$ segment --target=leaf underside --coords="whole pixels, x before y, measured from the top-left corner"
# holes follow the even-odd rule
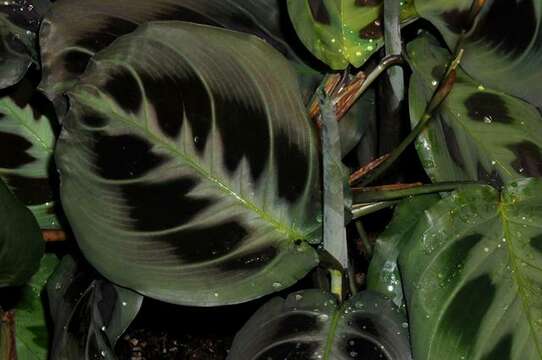
[[[378,294],[370,292],[359,293],[341,306],[337,305],[334,295],[316,289],[300,291],[289,295],[286,299],[274,298],[257,311],[236,336],[228,360],[257,360],[280,359],[326,360],[367,359],[399,360],[412,358],[410,354],[407,324],[401,312],[390,302]]]
[[[97,56],[77,87],[69,93],[72,106],[57,148],[57,161],[62,177],[61,195],[63,205],[84,254],[99,271],[114,282],[152,297],[174,303],[207,306],[246,301],[289,286],[307,273],[317,262],[316,252],[307,242],[317,243],[321,240],[319,175],[315,135],[298,94],[294,74],[282,55],[256,37],[212,27],[180,22],[151,23],[120,39]]]
[[[542,354],[542,232],[539,225],[542,214],[542,181],[538,179],[525,179],[506,185],[501,194],[490,186],[473,186],[454,193],[441,201],[425,212],[401,252],[399,262],[409,313],[415,359],[446,359],[452,354],[457,357],[471,360],[500,358],[524,360],[540,359]]]
[[[459,70],[455,84],[446,99],[437,110],[434,118],[419,138],[416,146],[426,170],[433,181],[446,181],[479,180],[498,186],[512,180],[524,177],[542,177],[542,117],[535,107],[520,99],[486,87]],[[435,90],[435,85],[441,78],[451,57],[447,50],[439,46],[435,39],[425,35],[413,41],[408,46],[409,62],[414,72],[410,85],[410,111],[413,124],[417,123],[422,116],[427,103]]]

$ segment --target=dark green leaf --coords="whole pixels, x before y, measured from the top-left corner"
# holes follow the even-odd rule
[[[38,271],[32,278],[23,288],[21,292],[21,297],[16,306],[15,311],[15,326],[17,357],[21,360],[43,360],[47,359],[49,347],[49,333],[46,322],[46,313],[43,292],[48,279],[59,262],[56,256],[51,254],[47,254],[42,258],[41,265]]]
[[[0,179],[0,288],[10,286],[17,286],[25,284],[38,269],[44,250],[44,244],[39,227],[30,211],[11,193]]]
[[[319,59],[334,69],[344,69],[350,64],[358,67],[364,64],[367,59],[383,45],[383,37],[382,0],[288,0],[288,10],[298,36],[306,47]],[[402,20],[408,23],[415,15],[411,0],[401,1],[402,9]]]
[[[6,92],[0,98],[0,178],[4,180],[10,189],[33,213],[41,228],[58,228],[59,224],[54,211],[53,193],[49,176],[55,141],[52,119],[45,115],[48,103],[39,96],[28,79],[24,79],[20,84]]]
[[[118,339],[133,320],[139,311],[143,300],[142,296],[129,290],[114,285],[105,280],[100,279],[94,271],[77,262],[71,256],[66,256],[49,280],[47,287],[50,308],[55,330],[51,356],[51,360],[93,360],[102,358],[115,359],[114,346]]]
[[[367,282],[367,288],[385,295],[392,299],[396,306],[400,307],[404,306],[403,292],[401,278],[398,267],[397,262],[401,247],[410,237],[415,228],[419,218],[424,214],[424,211],[428,209],[441,198],[437,195],[423,195],[406,199],[397,206],[395,210],[393,219],[386,229],[377,239],[374,248],[374,254],[369,266]]]
[[[411,359],[408,335],[408,326],[402,313],[389,301],[384,299],[382,295],[370,292],[359,293],[342,305],[337,305],[334,295],[318,290],[306,290],[291,294],[286,299],[274,298],[257,311],[236,336],[229,356],[230,360],[258,360],[279,359],[322,360],[371,359],[396,360]]]
[[[17,83],[22,79],[32,63],[38,63],[36,33],[39,27],[40,21],[43,15],[50,4],[48,0],[11,0],[9,1],[3,1],[0,5],[0,89],[4,89]]]
[[[419,14],[434,24],[441,33],[451,49],[455,49],[460,31],[468,31],[462,43],[465,53],[461,64],[468,74],[485,86],[523,99],[532,103],[538,107],[542,107],[542,48],[540,44],[542,33],[541,19],[542,9],[538,0],[513,0],[509,1],[485,0],[472,30],[471,11],[473,0],[416,0],[415,5]]]
[[[75,84],[78,76],[82,74],[92,56],[109,45],[119,36],[132,32],[141,24],[155,20],[179,20],[211,25],[254,34],[263,38],[283,53],[292,58],[297,57],[285,42],[279,10],[281,0],[151,0],[57,0],[46,17],[40,33],[40,42],[44,69],[41,87],[50,98],[54,98],[63,93]]]
[[[316,252],[306,242],[321,242],[319,170],[315,135],[299,96],[294,73],[282,55],[254,36],[201,25],[179,22],[153,23],[121,39],[97,56],[77,87],[69,93],[72,106],[57,148],[57,162],[61,172],[63,205],[84,254],[99,271],[114,282],[155,298],[175,303],[208,306],[246,301],[289,286],[302,277],[317,263]]]
[[[482,86],[462,71],[458,70],[456,83],[448,96],[435,113],[435,117],[418,140],[417,148],[425,168],[433,181],[481,180],[496,185],[515,179],[527,176],[542,176],[542,117],[535,107],[519,99]],[[450,59],[450,53],[429,36],[422,36],[408,45],[409,61],[414,73],[410,85],[410,110],[412,122],[417,123],[420,119],[428,102]]]
[[[410,320],[414,357],[420,360],[447,359],[451,358],[475,360],[500,358],[529,360],[542,358],[542,250],[540,220],[542,216],[542,181],[538,179],[524,179],[507,185],[501,194],[490,186],[473,186],[457,192],[439,202],[424,213],[401,251],[399,262]]]

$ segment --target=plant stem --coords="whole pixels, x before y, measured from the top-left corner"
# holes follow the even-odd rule
[[[352,220],[356,220],[362,217],[395,205],[398,201],[380,201],[382,202],[365,203],[361,204],[359,203],[352,207]]]
[[[331,269],[329,270],[331,282],[330,292],[335,295],[336,295],[340,302],[342,302],[343,298],[343,276],[342,272],[338,270]]]
[[[352,187],[354,185],[365,176],[372,171],[382,164],[384,161],[388,159],[390,155],[386,154],[374,160],[363,166],[353,173],[351,175],[349,179],[349,183]]]
[[[402,154],[407,147],[418,137],[421,132],[433,117],[434,113],[450,92],[455,82],[457,67],[459,64],[463,55],[463,49],[460,49],[457,56],[450,65],[443,79],[436,90],[427,106],[423,116],[422,117],[415,127],[394,151],[390,154],[389,158],[371,173],[361,182],[361,186],[366,186],[381,176]]]
[[[363,204],[362,208],[369,205],[364,204],[371,203],[381,204],[383,202],[387,202],[395,200],[399,200],[406,197],[441,192],[449,192],[465,186],[476,184],[479,182],[465,181],[463,182],[445,182],[411,187],[395,190],[382,190],[382,188],[373,189],[371,188],[358,188],[352,189],[353,193],[353,202]]]

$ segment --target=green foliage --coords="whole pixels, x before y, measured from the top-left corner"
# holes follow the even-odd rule
[[[480,180],[489,183],[499,185],[511,180],[531,176],[542,176],[542,157],[541,153],[542,139],[542,117],[536,107],[515,97],[487,88],[460,70],[457,75],[456,82],[450,93],[435,114],[435,118],[418,140],[417,149],[427,172],[434,181]],[[414,73],[409,88],[411,121],[415,125],[421,118],[425,108],[435,89],[436,84],[443,75],[451,56],[445,48],[440,47],[435,39],[429,36],[422,36],[408,44],[409,62]]]
[[[291,294],[286,298],[273,298],[255,313],[235,338],[229,357],[232,360],[259,359],[281,359],[285,358],[314,360],[318,359],[327,360],[345,359],[382,358],[401,360],[411,359],[406,318],[389,300],[384,299],[380,294],[369,292],[361,292],[340,306],[333,295],[316,289],[302,291]]]
[[[115,359],[114,348],[117,341],[138,313],[142,303],[143,296],[124,288],[119,287],[103,279],[93,270],[80,261],[76,262],[71,256],[65,256],[47,283],[47,289],[48,301],[55,330],[50,359],[55,360],[71,360],[75,359],[92,360],[103,358]]]
[[[30,80],[25,78],[16,86],[8,90],[0,99],[0,150],[0,179],[4,180],[10,189],[33,213],[41,228],[59,228],[59,222],[55,214],[55,205],[52,185],[53,181],[48,177],[52,170],[52,159],[56,137],[53,127],[55,121],[45,114],[50,108],[44,105],[44,101],[35,90]]]
[[[245,34],[181,22],[150,24],[123,38],[94,58],[93,65],[69,94],[71,105],[57,149],[57,162],[61,173],[63,205],[84,254],[97,269],[118,284],[137,290],[146,295],[174,303],[207,306],[246,301],[289,286],[307,273],[317,262],[316,252],[307,244],[321,241],[321,226],[317,220],[319,213],[319,169],[314,134],[297,91],[294,73],[280,54],[262,41]]]
[[[0,288],[11,286],[19,286],[25,284],[38,269],[44,250],[44,244],[39,227],[31,213],[8,189],[0,179]]]
[[[288,0],[288,8],[290,17],[298,35],[305,46],[319,59],[335,70],[345,68],[350,64],[358,67],[364,64],[367,59],[383,45],[383,36],[382,1],[378,0]],[[411,21],[415,15],[411,0],[404,0],[402,4],[402,20],[406,22]]]
[[[542,216],[542,179],[525,179],[507,184],[501,193],[488,186],[474,186],[454,193],[427,210],[417,223],[414,231],[405,237],[399,261],[410,319],[414,355],[416,359],[441,359],[453,354],[466,359],[491,359],[505,355],[514,358],[515,349],[521,349],[521,359],[540,359],[542,339],[542,259],[539,220]]]

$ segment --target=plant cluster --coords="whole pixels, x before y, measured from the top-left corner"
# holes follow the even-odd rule
[[[238,331],[228,356],[232,360],[358,359],[427,360],[542,359],[542,22],[542,1],[534,0],[59,0],[7,0],[0,7],[0,360],[116,359],[115,344],[135,318],[145,298],[192,307],[216,307],[247,302],[278,292]],[[291,292],[290,287],[308,277],[314,287]]]

